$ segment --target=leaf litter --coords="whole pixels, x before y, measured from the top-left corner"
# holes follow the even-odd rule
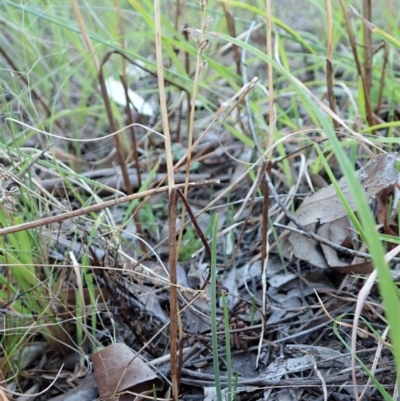
[[[320,270],[311,250],[307,248],[308,259],[296,255],[284,262],[277,254],[272,253],[268,261],[266,277],[268,288],[267,296],[268,308],[266,336],[259,369],[255,371],[257,343],[263,318],[258,300],[262,299],[260,280],[261,263],[258,257],[260,210],[256,204],[246,228],[246,235],[240,244],[222,236],[219,243],[219,282],[229,293],[229,319],[232,348],[232,369],[238,376],[237,392],[245,399],[257,395],[264,400],[312,398],[309,391],[299,386],[320,391],[321,379],[315,374],[315,366],[326,382],[336,390],[350,388],[350,376],[346,373],[349,357],[346,347],[331,336],[331,321],[316,304],[315,290],[323,297],[325,308],[334,317],[352,311],[359,284],[353,280],[341,281],[341,277]],[[126,393],[149,393],[155,384],[160,391],[168,383],[169,359],[162,356],[168,348],[168,332],[164,325],[168,320],[167,267],[159,262],[167,257],[166,250],[155,252],[157,258],[139,263],[132,249],[115,242],[115,237],[100,229],[96,240],[87,245],[87,234],[93,230],[93,223],[80,217],[71,224],[54,224],[49,234],[50,257],[62,264],[65,251],[71,248],[81,261],[88,255],[95,284],[104,289],[99,295],[97,308],[101,323],[95,340],[109,346],[99,353],[91,355],[97,386],[101,396],[110,396],[122,392],[127,400],[134,398]],[[209,265],[202,251],[195,258],[179,264],[179,278],[182,308],[190,304],[182,314],[185,335],[183,344],[182,391],[196,390],[206,399],[215,399],[213,367],[211,363],[209,307],[210,297],[209,289],[199,298],[192,302],[199,289],[205,285]],[[318,234],[342,245],[351,236],[350,225],[331,187],[312,196],[300,206],[295,216],[306,226],[313,225],[318,217],[321,222]],[[371,202],[379,193],[397,182],[397,172],[394,166],[395,154],[378,156],[357,173]],[[68,309],[61,300],[57,312],[59,317],[75,315],[77,306],[76,282],[72,277],[60,276],[63,292],[76,295],[70,298]],[[93,389],[89,373],[72,377],[74,385],[82,385],[82,392],[77,393],[65,382],[63,387],[65,399],[76,394],[83,399],[87,387]],[[326,266],[342,266],[348,264],[328,248],[322,246],[318,254]],[[220,333],[222,382],[225,387],[227,382],[224,343],[224,326],[221,313],[218,328]],[[196,205],[209,195],[203,188],[189,193],[189,202]],[[245,180],[230,193],[230,200],[241,199],[249,182]],[[152,247],[157,245],[159,238],[154,231],[147,240]],[[373,293],[366,307],[374,308],[380,301]],[[213,165],[204,163],[202,173],[212,176]],[[228,207],[221,201],[226,214],[222,220],[225,227],[229,225]],[[221,165],[234,167],[232,171],[237,171],[235,164],[221,157]],[[27,372],[31,372],[32,359],[20,366]],[[344,181],[340,181],[351,205],[352,201]],[[346,296],[337,296],[337,286],[342,286]],[[235,256],[232,263],[226,267],[226,255]],[[114,210],[114,216],[124,216],[124,209]],[[366,352],[365,361],[371,360],[374,354]],[[238,238],[237,230],[226,233]],[[76,362],[71,371],[76,371],[81,362]],[[367,338],[360,340],[368,350]],[[349,335],[350,329],[343,328],[344,334]],[[371,314],[371,318],[379,320],[378,315]],[[108,344],[113,337],[115,345]],[[71,326],[66,318],[65,327]],[[323,208],[316,207],[321,201]],[[390,358],[383,354],[384,361]],[[241,157],[238,149],[236,157]]]
[[[313,195],[306,199],[296,211],[295,216],[302,225],[307,226],[314,224],[318,221],[321,224],[329,223],[347,215],[346,210],[339,198],[333,185],[323,188]],[[366,165],[355,173],[364,190],[364,193],[369,203],[376,198],[377,194],[398,181],[398,173],[395,167],[397,153],[383,153],[369,160]],[[342,192],[352,211],[356,210],[354,198],[351,194],[347,181],[344,177],[339,180],[338,185]]]
[[[295,389],[296,397],[304,397],[305,389],[296,389],[299,385],[320,388],[320,380],[313,377],[313,363],[307,352],[312,354],[320,372],[328,383],[342,383],[347,376],[339,372],[347,368],[349,355],[344,346],[339,347],[326,333],[330,326],[329,318],[315,306],[315,288],[324,295],[325,308],[334,316],[352,311],[352,300],[344,301],[335,297],[336,287],[325,273],[306,265],[297,258],[288,264],[276,256],[269,259],[267,268],[268,298],[268,338],[259,369],[255,371],[255,350],[262,318],[256,300],[261,298],[259,282],[260,260],[250,261],[247,255],[254,252],[254,237],[257,225],[248,224],[248,235],[242,243],[234,264],[227,271],[225,266],[220,268],[220,281],[232,297],[230,301],[230,324],[233,348],[232,368],[238,375],[238,391],[243,397],[259,394],[265,399],[271,400],[286,397],[284,390],[259,390],[266,386],[278,388],[285,386]],[[113,257],[114,251],[106,241],[97,240],[92,246],[91,255],[93,266],[114,266],[107,275],[95,270],[93,272],[99,286],[105,286],[111,292],[109,300],[103,306],[103,331],[107,326],[106,321],[110,315],[116,323],[118,344],[116,345],[117,355],[110,351],[109,357],[91,357],[96,375],[97,386],[103,397],[129,390],[133,392],[150,390],[154,383],[160,384],[169,371],[169,359],[156,363],[157,369],[153,370],[151,361],[156,359],[157,348],[166,346],[169,341],[161,341],[151,350],[145,346],[147,342],[165,322],[166,313],[165,306],[167,292],[164,281],[165,277],[157,262],[148,271],[138,269],[129,257]],[[186,332],[182,381],[183,388],[199,388],[206,399],[213,399],[213,368],[209,360],[211,354],[207,344],[210,344],[209,296],[208,292],[181,314]],[[186,303],[192,301],[194,293],[189,288],[196,289],[204,285],[208,264],[196,259],[179,265],[180,283],[192,283],[186,292],[182,287],[182,296]],[[332,231],[331,241],[342,241],[347,235],[348,220],[344,217],[323,224],[327,228],[340,221],[345,233]],[[357,293],[357,283],[347,282],[346,287],[347,294]],[[117,349],[123,345],[128,345],[140,355]],[[126,374],[130,368],[140,370],[144,376]],[[59,252],[69,244],[58,241]],[[120,388],[119,380],[122,376],[127,380]],[[238,188],[231,194],[239,196],[242,189]],[[113,364],[111,368],[104,365],[109,358]],[[142,363],[150,369],[148,375],[142,368]],[[218,330],[223,333],[222,315]],[[222,334],[220,355],[224,354]],[[225,241],[221,240],[220,249],[224,248]],[[226,377],[223,373],[222,380],[226,385]],[[124,266],[123,274],[117,271]],[[74,241],[75,247],[81,242]],[[393,165],[394,159],[388,158]],[[199,198],[197,193],[193,201]]]

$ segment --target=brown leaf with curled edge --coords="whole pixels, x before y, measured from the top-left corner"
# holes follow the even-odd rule
[[[106,348],[97,353],[93,354],[92,359],[96,384],[98,386],[100,397],[105,398],[121,392],[128,391],[138,394],[152,390],[154,385],[155,390],[161,390],[163,387],[163,383],[139,356],[135,354],[128,346],[122,343],[117,343]],[[119,400],[129,400],[134,399],[132,395],[126,393],[120,396]]]
[[[297,210],[295,216],[304,227],[317,222],[321,224],[327,223],[348,215],[338,196],[334,187],[331,185],[323,188],[305,200]],[[377,194],[389,186],[394,184],[398,179],[398,173],[395,167],[395,161],[398,153],[387,153],[378,155],[372,159],[362,168],[356,172],[356,174],[364,190],[365,195],[369,203],[375,198]],[[356,208],[355,202],[351,194],[349,186],[345,177],[342,177],[339,182],[339,186],[351,208],[354,212]]]
[[[317,234],[324,238],[325,238],[334,243],[343,246],[345,241],[349,243],[352,249],[353,247],[351,242],[350,225],[349,217],[345,216],[328,224],[324,224],[317,230]],[[340,258],[337,251],[326,245],[321,243],[320,245],[326,261],[329,266],[345,266],[349,264],[349,260],[345,261]],[[348,256],[345,258],[348,259]]]
[[[336,192],[334,187],[331,185],[322,189],[305,200],[297,210],[295,214],[296,219],[305,227],[312,230],[317,230],[316,233],[336,244],[341,245],[349,237],[348,220],[347,213]],[[398,181],[398,173],[395,167],[397,153],[381,154],[373,158],[362,168],[355,173],[364,189],[365,195],[369,203],[382,191]],[[325,245],[321,245],[316,241],[296,233],[291,233],[288,238],[292,246],[294,255],[299,259],[307,261],[315,266],[322,268],[344,266],[348,265],[349,261],[341,260],[337,252]],[[338,182],[340,187],[352,210],[356,212],[356,207],[345,177]],[[289,226],[295,226],[291,222]]]
[[[368,274],[372,273],[374,269],[371,261],[366,261],[368,262],[365,262],[353,265],[341,266],[331,266],[331,268],[343,274],[355,274],[359,275],[364,274]]]

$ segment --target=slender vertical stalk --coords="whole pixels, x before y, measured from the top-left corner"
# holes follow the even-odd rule
[[[336,102],[334,94],[333,85],[333,71],[332,67],[333,53],[333,24],[332,9],[331,0],[326,0],[327,18],[327,52],[326,69],[327,89],[328,99],[330,107],[332,112],[336,113]],[[338,122],[335,120],[333,120],[333,125],[336,132],[338,131],[340,127]]]
[[[218,227],[218,214],[216,214],[213,221],[212,230],[211,264],[211,333],[212,338],[213,358],[213,365],[215,381],[216,395],[218,401],[222,401],[222,394],[220,381],[219,360],[218,348],[217,325],[217,271],[216,267],[217,261],[216,257],[217,251]]]
[[[176,268],[177,262],[176,226],[177,204],[177,191],[174,187],[170,192],[169,201],[169,257],[170,279],[170,363],[171,371],[172,393],[174,401],[177,401],[179,397],[179,381],[177,345],[178,319],[179,314],[178,303],[177,278]]]
[[[226,297],[225,292],[222,291],[222,295],[223,309],[224,317],[225,339],[226,356],[227,370],[227,377],[228,375],[227,384],[227,389],[229,395],[227,399],[229,401],[234,401],[235,397],[233,391],[232,380],[233,376],[232,371],[231,346],[230,341],[230,328],[229,311]]]
[[[165,91],[162,46],[161,19],[160,0],[154,0],[155,20],[155,35],[157,67],[158,83],[159,91],[160,107],[162,119],[164,140],[165,146],[167,170],[169,191],[170,193],[175,184],[174,180],[173,163],[171,143],[168,116],[167,103]]]
[[[268,214],[268,198],[265,197],[269,194],[264,192],[264,199],[262,229],[263,234],[262,243],[261,277],[262,287],[262,324],[259,342],[256,366],[258,367],[259,359],[261,354],[262,344],[266,326],[266,309],[267,305],[266,294],[266,270],[269,253],[269,248],[267,232],[268,232],[268,220],[266,217]],[[269,164],[272,159],[272,149],[274,141],[275,122],[274,103],[274,92],[273,71],[273,67],[271,63],[268,63],[267,71],[268,75],[269,105],[269,129],[267,145],[266,163],[261,168],[266,169],[266,171],[271,168]],[[267,49],[267,54],[271,59],[273,58],[272,43],[272,13],[271,0],[266,0],[266,27]]]
[[[365,82],[365,96],[370,98],[370,92],[372,81],[372,33],[370,28],[365,24],[363,24],[364,48],[364,61],[363,59]],[[363,0],[363,16],[367,21],[371,21],[372,17],[372,7],[371,0]]]
[[[187,197],[188,190],[187,186],[189,182],[189,178],[191,163],[191,151],[193,142],[194,132],[195,109],[198,90],[199,83],[199,79],[201,68],[201,62],[202,54],[207,42],[204,38],[205,30],[205,13],[207,2],[207,0],[200,0],[201,10],[201,26],[198,41],[198,48],[196,65],[193,89],[193,93],[192,95],[189,122],[188,151],[186,163],[186,172],[185,181],[184,196]],[[183,225],[185,214],[185,208],[183,205],[181,216],[181,223],[178,241],[178,250],[180,246],[183,234]]]
[[[179,379],[177,362],[178,340],[177,336],[179,315],[178,304],[176,271],[177,255],[177,250],[175,241],[176,219],[176,190],[174,190],[174,177],[172,151],[168,117],[167,102],[165,92],[162,47],[161,19],[160,0],[154,0],[155,19],[156,53],[159,93],[160,105],[164,135],[169,192],[170,196],[169,203],[170,213],[169,224],[170,240],[169,253],[170,275],[170,338],[171,371],[172,393],[174,401],[178,401],[179,395]]]
[[[95,52],[94,47],[90,38],[86,30],[86,27],[81,13],[80,12],[79,6],[77,1],[75,0],[71,0],[71,6],[78,23],[81,32],[86,45],[92,58],[93,64],[96,70],[96,73],[98,73],[100,68],[100,63],[98,58]]]
[[[274,140],[275,119],[274,106],[274,86],[273,67],[271,63],[268,63],[267,69],[268,77],[269,103],[269,133],[267,145],[267,160],[272,159],[272,147]],[[271,0],[266,0],[266,26],[267,48],[267,55],[271,58],[273,58],[272,43],[272,21]]]
[[[349,40],[352,50],[357,69],[358,74],[362,82],[364,94],[366,111],[368,123],[371,127],[375,124],[372,112],[372,108],[370,103],[370,99],[367,93],[369,93],[369,89],[367,89],[365,75],[363,71],[358,53],[357,46],[352,29],[350,21],[345,5],[344,0],[339,0],[343,15],[345,19],[346,25],[346,29],[348,34]]]

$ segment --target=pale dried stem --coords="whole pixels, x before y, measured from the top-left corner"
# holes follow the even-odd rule
[[[120,198],[111,200],[106,202],[79,209],[40,219],[33,221],[12,226],[0,229],[0,236],[39,227],[77,217],[104,209],[137,199],[162,193],[169,191],[170,187],[162,187],[124,196]],[[189,186],[194,188],[207,185],[214,185],[219,183],[219,180],[202,180],[204,181],[189,183]],[[183,188],[185,184],[177,184],[175,188]]]
[[[163,131],[165,148],[169,191],[171,192],[174,185],[174,176],[172,152],[168,116],[167,103],[165,91],[162,46],[161,19],[160,0],[154,0],[155,20],[155,35],[157,67],[158,84],[159,88],[160,109],[162,118]]]
[[[165,91],[162,46],[161,17],[160,0],[154,0],[155,24],[157,70],[159,90],[160,108],[161,112],[166,156],[169,193],[169,203],[173,202],[174,170],[168,116],[167,103]],[[177,305],[172,305],[177,300],[176,273],[177,253],[175,249],[170,249],[169,259],[170,267],[170,313],[171,327],[170,336],[171,370],[172,392],[173,399],[177,401],[179,396],[179,384],[177,360],[177,329],[178,321]],[[169,217],[170,230],[175,226],[176,222],[171,220],[171,214]],[[170,208],[173,206],[170,203]]]
[[[77,20],[78,24],[86,45],[92,58],[93,64],[96,70],[96,73],[98,73],[100,68],[100,63],[94,49],[94,47],[90,38],[86,30],[86,27],[77,2],[76,0],[71,0],[71,4],[75,17]]]
[[[205,5],[201,5],[201,24],[200,33],[198,41],[198,48],[196,64],[192,98],[191,99],[191,104],[189,120],[189,124],[188,149],[186,163],[186,173],[184,193],[185,199],[187,196],[187,185],[189,181],[189,176],[191,164],[193,138],[194,136],[194,129],[195,111],[197,95],[199,83],[199,77],[201,69],[200,64],[203,50],[201,45],[204,39],[205,29]],[[179,254],[179,251],[183,235],[183,224],[181,224],[179,232],[178,243],[177,249]],[[181,215],[181,221],[184,222],[185,216],[185,207],[183,204]]]

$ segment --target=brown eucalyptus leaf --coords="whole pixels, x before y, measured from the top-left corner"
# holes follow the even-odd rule
[[[347,266],[349,262],[342,261],[338,255],[337,251],[326,245],[320,243],[312,239],[293,232],[289,237],[289,242],[291,243],[294,255],[297,258],[306,261],[319,268],[325,268],[335,266]],[[328,224],[323,224],[318,228],[317,233],[320,236],[336,244],[341,245],[347,239],[350,234],[349,227],[349,218],[346,216]]]
[[[364,274],[369,274],[373,272],[374,268],[371,261],[367,261],[360,263],[351,265],[343,266],[331,266],[331,268],[343,274],[355,274],[359,275]]]
[[[153,385],[158,390],[162,389],[163,383],[140,357],[134,354],[132,350],[126,345],[122,343],[118,343],[110,346],[93,355],[92,359],[95,378],[99,391],[100,397],[109,397],[116,393],[127,391],[139,394],[153,389]]]
[[[347,215],[345,208],[339,198],[333,185],[323,188],[316,193],[307,198],[298,209],[295,214],[296,219],[305,227],[319,220],[320,224],[331,222]],[[379,192],[392,185],[398,180],[398,173],[395,167],[395,161],[398,153],[388,153],[378,155],[372,159],[362,168],[355,173],[364,189],[364,193],[369,203],[374,199]],[[348,184],[346,178],[342,177],[339,182],[339,186],[343,193],[352,210],[356,211],[356,206]]]

